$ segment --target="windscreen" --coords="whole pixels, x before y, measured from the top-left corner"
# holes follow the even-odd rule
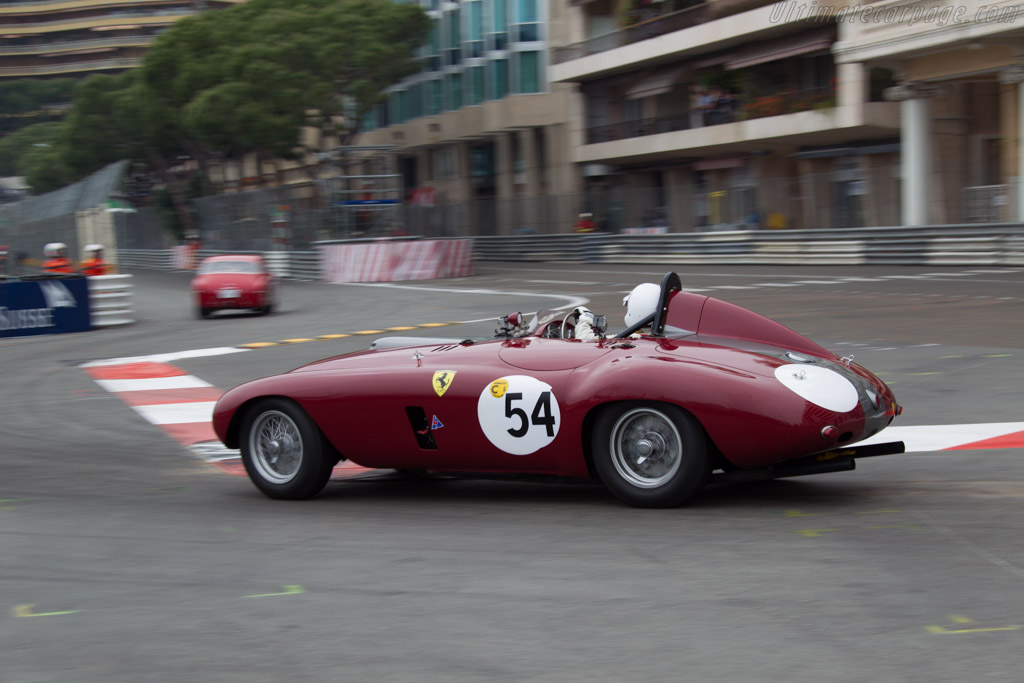
[[[262,266],[258,262],[252,261],[214,261],[202,263],[198,270],[198,274],[225,273],[259,274],[263,272]]]

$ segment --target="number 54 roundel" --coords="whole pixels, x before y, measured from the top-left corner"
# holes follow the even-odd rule
[[[532,453],[550,444],[555,439],[561,422],[558,402],[550,385],[534,377],[523,375],[513,375],[496,379],[481,392],[477,407],[478,420],[482,430],[490,442],[501,451],[516,455],[524,455]]]

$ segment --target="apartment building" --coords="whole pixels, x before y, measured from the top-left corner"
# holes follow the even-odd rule
[[[84,75],[91,73],[114,73],[138,66],[146,50],[158,34],[180,19],[205,10],[226,7],[245,1],[239,0],[15,0],[0,2],[0,79],[61,77]]]
[[[840,41],[832,47],[838,65],[887,66],[897,74],[900,84],[886,94],[901,107],[902,222],[909,225],[1024,220],[1024,7],[1013,0],[885,0],[864,7],[840,24]]]
[[[812,16],[806,3],[770,3],[764,0],[661,0],[584,0],[570,3],[568,32],[572,41],[553,50],[552,82],[578,84],[584,114],[573,123],[582,142],[572,154],[584,177],[588,202],[611,229],[656,224],[683,231],[735,228],[819,228],[893,224],[899,221],[899,204],[893,181],[899,177],[900,123],[898,105],[883,98],[885,88],[894,84],[892,70],[857,61],[837,62],[832,50],[842,29],[834,15]]]
[[[572,84],[548,83],[549,45],[567,40],[559,32],[565,30],[567,6],[561,1],[533,0],[419,0],[433,22],[429,39],[419,52],[420,72],[389,88],[387,101],[367,120],[356,144],[389,147],[406,193],[425,205],[462,206],[462,212],[445,216],[444,222],[482,234],[506,234],[524,230],[549,231],[570,227],[578,209],[579,175],[571,157],[574,112]]]

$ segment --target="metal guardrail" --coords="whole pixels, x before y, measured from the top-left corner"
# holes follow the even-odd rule
[[[743,231],[649,235],[541,235],[475,238],[475,259],[498,261],[584,261],[610,263],[659,263],[823,265],[1021,265],[1024,261],[1024,224],[981,225],[973,224],[911,228],[870,228],[825,230]]]
[[[969,225],[818,230],[752,231],[633,235],[595,234],[525,235],[474,238],[474,260],[486,261],[537,262],[555,261],[627,264],[770,265],[967,265],[1024,266],[1024,224]],[[202,250],[198,258],[227,253],[263,254],[273,272],[282,278],[300,280],[323,280],[320,251],[233,252]],[[118,250],[120,266],[173,270],[171,250],[123,250]]]
[[[131,267],[149,269],[168,270],[173,269],[173,252],[168,249],[118,249],[118,265],[122,267]]]
[[[320,257],[319,251],[273,251],[269,252],[255,251],[201,250],[196,253],[192,269],[201,260],[211,256],[233,254],[251,254],[264,256],[271,272],[281,278],[297,280],[322,280]],[[118,264],[123,267],[163,270],[181,270],[175,262],[173,249],[118,249]]]

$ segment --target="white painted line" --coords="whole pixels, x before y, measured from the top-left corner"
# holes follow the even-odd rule
[[[550,280],[525,280],[525,282],[537,284],[549,284],[572,285],[584,285],[595,286],[600,283],[594,282],[582,282],[572,281]]]
[[[356,287],[367,287],[397,289],[430,292],[439,292],[457,294],[474,294],[503,295],[523,297],[537,297],[559,299],[567,302],[555,310],[571,308],[589,303],[589,299],[584,297],[534,292],[482,289],[465,289],[438,287],[431,287],[407,285],[400,285],[388,283],[332,283],[339,286]]]
[[[151,423],[157,425],[205,422],[211,422],[215,401],[208,402],[192,402],[171,404],[140,406],[131,406],[134,410]]]
[[[751,286],[729,285],[719,285],[714,287],[716,289],[731,290],[744,290],[755,289]],[[687,291],[693,291],[692,289]]]
[[[1024,422],[1008,422],[1006,423],[992,423],[952,425],[904,426],[890,426],[874,436],[858,444],[862,445],[904,440],[907,452],[919,452],[943,450],[983,440],[1024,431]]]
[[[247,349],[231,347],[215,347],[217,348],[198,349],[171,353],[157,354],[145,356],[128,357],[91,361],[83,364],[78,367],[89,367],[119,365],[142,362],[170,362],[181,359],[214,356],[251,351]]]
[[[887,276],[884,276],[883,279],[897,279],[916,280],[927,279],[927,276],[923,275],[891,275]]]
[[[799,285],[788,283],[757,283],[754,287],[793,287]]]
[[[798,281],[794,284],[821,284],[825,285],[836,284],[842,284],[836,280],[831,280],[827,281],[823,280],[804,280],[802,281]]]
[[[163,377],[138,379],[104,380],[99,379],[93,380],[104,389],[110,392],[144,391],[209,387],[214,386],[192,375],[180,375],[182,376]]]

